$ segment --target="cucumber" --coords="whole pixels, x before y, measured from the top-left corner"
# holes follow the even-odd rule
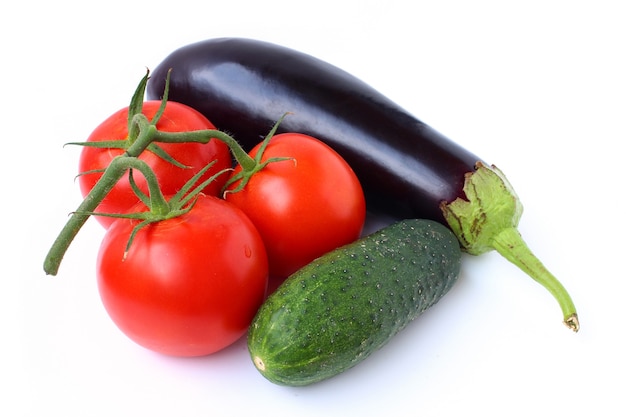
[[[397,222],[372,234],[324,255],[290,276],[263,304],[252,321],[248,335],[248,347],[253,363],[263,376],[273,383],[291,386],[303,386],[330,378],[356,365],[383,346],[410,322],[442,298],[457,281],[460,272],[461,254],[459,242],[449,229],[439,223],[429,220],[409,219]]]

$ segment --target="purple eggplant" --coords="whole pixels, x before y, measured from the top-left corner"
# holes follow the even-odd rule
[[[152,72],[147,88],[147,99],[162,99],[168,73],[170,77],[168,99],[190,105],[208,117],[219,129],[231,133],[246,150],[260,142],[282,115],[289,113],[280,124],[278,132],[301,132],[320,139],[336,150],[352,166],[364,189],[369,212],[387,217],[391,221],[403,218],[426,218],[436,220],[450,227],[467,253],[477,255],[495,249],[548,289],[558,301],[564,315],[565,324],[576,332],[580,326],[573,302],[563,286],[530,251],[516,229],[523,209],[518,197],[502,172],[416,118],[372,87],[341,69],[304,53],[266,42],[239,38],[218,38],[194,43],[177,49],[164,59]]]

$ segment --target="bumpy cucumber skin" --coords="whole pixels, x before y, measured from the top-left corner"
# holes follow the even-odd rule
[[[266,300],[250,326],[248,337],[248,348],[254,364],[265,378],[278,385],[299,386],[308,385],[334,376],[356,365],[383,346],[410,322],[441,299],[457,281],[460,272],[461,252],[457,238],[446,228],[435,221],[411,219],[398,222],[362,239],[324,255],[292,275]]]

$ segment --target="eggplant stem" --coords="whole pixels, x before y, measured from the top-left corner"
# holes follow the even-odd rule
[[[518,230],[514,228],[507,228],[493,238],[492,243],[495,250],[501,255],[519,268],[547,289],[559,303],[564,316],[564,322],[566,326],[575,332],[579,331],[579,322],[574,304],[566,289],[558,280],[533,253],[524,241]]]
[[[465,251],[473,255],[478,255],[495,249],[500,254],[546,288],[558,302],[562,310],[566,326],[575,332],[579,331],[579,321],[574,305],[566,289],[529,249],[517,229],[523,210],[521,203],[513,188],[504,175],[498,168],[478,162],[475,171],[466,174],[464,188],[465,198],[458,198],[451,203],[443,202],[441,208],[443,215]]]

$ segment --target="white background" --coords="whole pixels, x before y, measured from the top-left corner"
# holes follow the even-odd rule
[[[0,294],[0,416],[221,416],[240,415],[305,416],[390,415],[457,416],[472,413],[483,416],[624,415],[625,346],[623,339],[625,280],[623,145],[626,131],[626,13],[621,1],[430,1],[222,1],[78,2],[62,1],[4,2],[0,14],[0,56],[2,231]],[[140,77],[174,49],[202,39],[225,36],[244,36],[275,42],[316,55],[359,76],[426,122],[505,171],[526,206],[520,229],[530,246],[570,291],[579,311],[582,329],[577,335],[563,327],[557,304],[545,290],[494,253],[465,259],[460,281],[448,296],[368,360],[344,374],[320,384],[298,389],[275,386],[262,378],[250,363],[244,340],[210,358],[180,359],[158,356],[130,342],[113,325],[99,301],[93,265],[103,231],[93,219],[80,232],[55,278],[44,275],[41,264],[49,246],[81,198],[74,179],[79,150],[62,144],[84,139],[98,123],[128,102]]]

